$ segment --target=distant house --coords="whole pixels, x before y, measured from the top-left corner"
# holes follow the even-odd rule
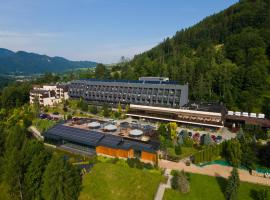
[[[32,90],[30,92],[30,104],[32,104],[36,101],[38,101],[39,105],[42,106],[52,106],[56,104],[61,102],[63,100],[67,100],[69,97],[68,93],[68,89],[66,85],[44,85],[42,86],[34,86]]]

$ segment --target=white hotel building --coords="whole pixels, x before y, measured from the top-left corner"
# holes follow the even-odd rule
[[[69,98],[68,91],[68,87],[65,85],[45,85],[43,86],[34,86],[32,90],[30,92],[30,104],[33,104],[35,101],[36,100],[38,101],[40,106],[52,106],[56,104],[62,102],[60,101],[66,100]]]

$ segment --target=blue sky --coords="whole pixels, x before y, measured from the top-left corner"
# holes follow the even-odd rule
[[[177,30],[188,27],[198,22],[207,16],[218,12],[237,2],[236,0],[0,0],[0,47],[4,48],[8,48],[15,51],[22,50],[55,56],[62,56],[74,60],[92,60],[105,63],[111,63],[119,61],[121,56],[125,56],[131,58],[135,55],[149,49],[162,41],[164,38],[173,36]]]

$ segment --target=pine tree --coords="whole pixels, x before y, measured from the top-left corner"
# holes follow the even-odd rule
[[[237,138],[240,140],[241,140],[245,137],[244,132],[242,128],[243,127],[241,127],[238,132],[237,134]]]
[[[227,142],[225,147],[226,155],[227,160],[235,167],[239,166],[241,163],[241,155],[242,157],[241,145],[238,140],[234,139],[235,140],[231,140]]]
[[[184,136],[180,135],[178,137],[178,143],[179,145],[183,145],[184,144],[183,137]]]
[[[172,179],[171,180],[171,184],[172,188],[179,191],[184,194],[189,192],[190,190],[190,186],[189,181],[184,171],[176,171],[173,175]]]
[[[176,130],[177,128],[177,124],[174,122],[170,122],[168,125],[169,133],[171,140],[174,140],[175,139],[177,134]]]
[[[108,107],[109,106],[104,104],[103,107],[103,116],[105,117],[109,117],[110,116],[110,112]]]
[[[181,155],[182,153],[181,144],[180,146],[179,144],[175,146],[175,154],[177,155]]]
[[[78,198],[81,187],[81,179],[79,171],[66,160],[62,157],[55,155],[54,155],[52,159],[50,161],[44,173],[43,179],[42,192],[42,197],[47,200],[56,200],[76,199]]]
[[[226,200],[236,200],[237,198],[238,190],[240,185],[240,181],[238,172],[237,168],[234,167],[231,173],[231,175],[228,179],[228,181],[225,194],[226,196]]]

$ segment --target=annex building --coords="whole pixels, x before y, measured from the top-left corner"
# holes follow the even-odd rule
[[[208,127],[217,128],[221,128],[224,126],[224,122],[223,107],[217,104],[196,104],[196,106],[185,105],[187,106],[179,108],[169,108],[159,107],[147,106],[131,104],[129,113],[127,115],[132,117],[139,118],[154,120],[168,122],[175,122],[183,124]]]
[[[50,129],[44,134],[45,142],[51,143],[57,145],[62,145],[69,146],[74,149],[80,149],[85,152],[94,152],[98,155],[123,158],[139,158],[141,161],[146,162],[156,163],[158,160],[157,154],[158,155],[159,144],[150,142],[144,142],[130,139],[110,134],[103,133],[98,131],[81,129],[60,124],[55,126]]]
[[[119,103],[124,104],[130,104],[145,105],[178,108],[188,103],[188,85],[181,85],[176,82],[171,82],[168,78],[164,77],[142,77],[138,80],[133,81],[131,80],[104,80],[90,79],[78,80],[72,81],[69,85],[69,96],[72,98],[82,98],[90,102],[102,103],[117,104]]]

